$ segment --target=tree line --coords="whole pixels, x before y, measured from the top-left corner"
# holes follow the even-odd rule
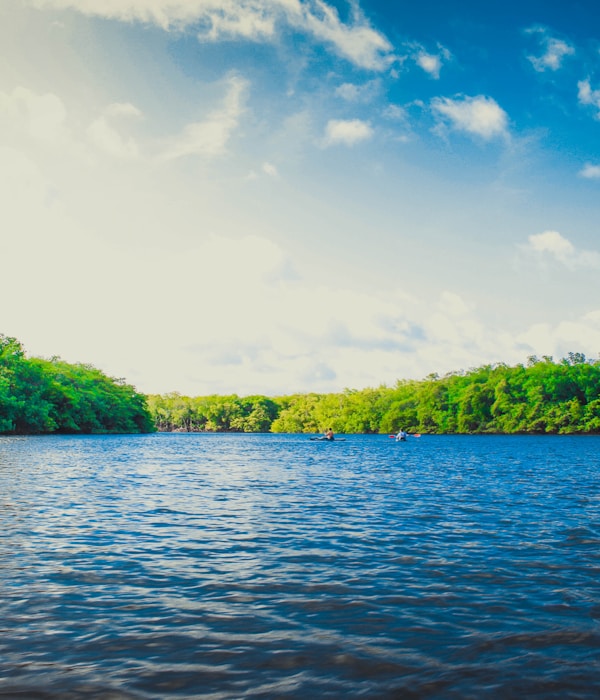
[[[423,433],[600,433],[600,360],[590,360],[580,353],[571,353],[557,362],[550,356],[529,357],[527,363],[511,366],[501,363],[443,375],[432,374],[421,380],[400,380],[392,387],[385,386],[332,393],[304,393],[275,397],[256,395],[241,397],[236,394],[190,397],[175,393],[145,396],[121,379],[111,378],[89,364],[68,364],[57,357],[49,359],[27,358],[19,340],[0,334],[0,434],[82,433],[134,433],[155,431],[317,433],[331,427],[336,433],[395,433],[400,429]]]
[[[56,357],[48,360],[39,358],[27,358],[20,342],[14,338],[0,334],[0,434],[82,433],[132,433],[151,432],[155,430],[154,420],[147,407],[146,398],[123,380],[111,378],[89,364],[69,364]]]
[[[530,356],[526,364],[511,366],[501,363],[443,375],[432,374],[422,380],[399,380],[394,387],[383,386],[358,390],[347,389],[339,393],[309,393],[269,398],[261,395],[241,397],[235,394],[224,396],[187,397],[176,393],[148,396],[148,407],[159,431],[211,431],[316,433],[330,427],[337,433],[395,433],[401,428],[410,432],[475,434],[480,433],[600,433],[600,360],[589,360],[581,353],[570,353],[557,363],[550,356]]]

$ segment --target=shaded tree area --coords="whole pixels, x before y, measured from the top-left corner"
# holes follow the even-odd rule
[[[410,432],[475,434],[480,433],[600,433],[600,361],[588,360],[582,353],[571,353],[557,363],[550,357],[530,357],[526,365],[508,366],[503,364],[489,365],[443,376],[431,375],[422,380],[402,380],[393,387],[385,386],[327,394],[311,393],[269,398],[262,396],[240,397],[236,395],[189,398],[176,393],[148,396],[148,405],[159,430],[314,433],[330,427],[337,433],[392,433],[402,428]]]
[[[162,431],[209,432],[269,432],[279,410],[279,406],[275,400],[262,396],[240,397],[234,394],[225,396],[216,395],[190,398],[175,392],[163,395],[151,395],[147,397],[149,410],[154,419],[157,429]]]
[[[75,433],[132,433],[151,432],[155,430],[153,418],[148,410],[145,397],[121,379],[110,378],[91,365],[66,363],[58,358],[48,360],[39,358],[27,358],[20,342],[13,338],[0,334],[0,433],[9,434]]]

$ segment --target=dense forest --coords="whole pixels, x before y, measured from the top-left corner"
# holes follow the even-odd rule
[[[503,364],[489,365],[463,372],[451,373],[443,376],[431,375],[422,380],[401,380],[393,387],[386,386],[328,394],[310,393],[271,398],[263,396],[240,397],[236,395],[223,396],[187,397],[176,393],[148,396],[148,406],[159,430],[263,432],[320,432],[331,426],[336,433],[392,433],[402,428],[410,432],[433,433],[600,433],[600,360],[588,360],[582,353],[570,353],[557,363],[550,357],[530,357],[526,365],[508,366]]]
[[[160,431],[262,432],[318,433],[330,427],[337,433],[392,433],[400,430],[424,433],[600,433],[600,360],[590,360],[580,353],[571,353],[556,363],[551,357],[530,357],[526,365],[511,366],[496,364],[440,376],[433,374],[422,380],[399,380],[394,387],[383,386],[358,390],[347,389],[339,393],[305,393],[271,398],[260,395],[241,397],[235,394],[188,397],[177,393],[143,396],[123,380],[111,378],[88,364],[70,364],[58,359],[27,358],[22,346],[16,339],[0,334],[0,434],[82,433],[132,433]]]
[[[37,358],[27,358],[20,342],[13,338],[0,334],[0,433],[9,434],[70,433],[130,433],[151,432],[155,430],[154,421],[148,410],[145,397],[121,379],[110,378],[90,365],[65,363],[58,358],[48,360]]]

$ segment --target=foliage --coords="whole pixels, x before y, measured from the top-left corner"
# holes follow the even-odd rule
[[[121,379],[112,379],[90,365],[65,363],[58,358],[48,360],[37,358],[26,358],[22,346],[16,339],[0,334],[0,433],[17,434],[62,433],[131,433],[150,432],[154,430],[153,419],[148,410],[145,397]]]
[[[550,357],[529,357],[525,366],[489,365],[440,377],[433,374],[420,381],[399,380],[393,388],[385,386],[327,394],[309,393],[270,398],[259,395],[241,397],[236,394],[223,396],[187,397],[177,393],[143,396],[123,380],[110,378],[90,365],[66,363],[59,359],[27,358],[19,340],[0,334],[0,434],[64,433],[132,433],[153,431],[273,432],[316,433],[330,427],[337,433],[395,433],[401,428],[409,432],[434,433],[600,433],[600,361],[589,360],[581,353],[570,353],[557,363]]]
[[[215,395],[204,397],[185,397],[176,392],[164,395],[151,395],[147,397],[149,409],[156,423],[157,428],[162,431],[195,431],[268,432],[278,413],[278,406],[274,400],[263,396],[253,396],[241,398],[236,395],[222,396]]]
[[[311,393],[286,396],[270,399],[260,396],[242,398],[236,395],[189,398],[176,394],[148,396],[148,404],[159,430],[317,433],[331,426],[335,433],[393,433],[402,428],[410,432],[433,433],[577,433],[600,432],[600,361],[587,360],[582,353],[570,353],[557,363],[550,357],[530,357],[526,366],[489,365],[440,377],[433,374],[420,381],[400,381],[393,387],[380,387],[326,394]]]

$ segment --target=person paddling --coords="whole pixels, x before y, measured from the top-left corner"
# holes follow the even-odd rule
[[[399,441],[405,441],[407,438],[408,434],[404,431],[402,429],[397,433],[396,438],[396,440]]]
[[[324,434],[324,438],[328,440],[334,440],[334,434],[332,428],[328,428],[325,432]]]

